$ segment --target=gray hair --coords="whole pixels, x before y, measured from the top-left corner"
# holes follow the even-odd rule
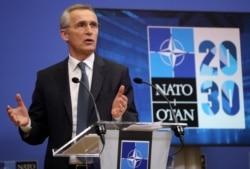
[[[70,19],[69,16],[70,13],[75,10],[89,10],[94,12],[95,13],[94,9],[89,5],[87,4],[76,4],[71,6],[70,6],[64,10],[60,18],[60,29],[63,29],[69,26]]]

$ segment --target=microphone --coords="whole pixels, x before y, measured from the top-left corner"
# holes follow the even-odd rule
[[[144,81],[140,78],[133,78],[134,82],[138,84],[142,84],[143,83],[148,85],[154,88],[167,102],[169,106],[171,114],[174,119],[175,123],[179,124],[178,123],[178,121],[171,104],[170,103],[169,99],[155,86],[152,84],[148,83]],[[174,126],[172,128],[173,132],[174,130],[175,136],[179,138],[181,143],[182,143],[183,146],[184,144],[184,140],[183,138],[184,134],[184,130],[182,126],[178,125]]]
[[[86,85],[86,84],[81,81],[76,77],[73,77],[72,80],[72,82],[76,83],[80,83],[80,85],[83,85],[87,90],[90,95],[94,105],[96,115],[97,119],[97,123],[98,122],[95,127],[96,131],[96,132],[100,137],[100,138],[102,142],[104,146],[105,144],[105,139],[104,134],[106,134],[106,129],[104,125],[102,124],[100,124],[100,114],[97,107],[95,100],[93,95]]]

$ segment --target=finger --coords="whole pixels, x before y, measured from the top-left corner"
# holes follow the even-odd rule
[[[122,107],[126,108],[127,106],[128,100],[127,96],[123,95],[121,99],[121,101]]]
[[[122,111],[124,111],[126,109],[127,105],[125,103],[121,103],[119,106]]]
[[[17,123],[16,117],[14,112],[13,111],[13,110],[8,104],[7,109],[8,115],[11,121],[15,124]]]
[[[127,104],[128,100],[127,96],[123,95],[122,94],[122,99],[123,103]]]
[[[125,86],[123,85],[121,85],[118,91],[116,96],[119,97],[120,97],[124,94],[125,88]]]
[[[7,112],[10,119],[14,122],[16,121],[16,117],[15,114],[13,110],[13,108],[11,108],[8,104],[7,108]]]
[[[119,105],[120,109],[120,112],[123,113],[126,111],[127,107],[127,102],[124,102]]]
[[[22,102],[22,98],[20,94],[16,94],[16,99],[18,106],[19,106],[23,107],[24,105],[23,100]]]
[[[6,110],[8,113],[11,113],[12,109],[10,105],[7,105]]]

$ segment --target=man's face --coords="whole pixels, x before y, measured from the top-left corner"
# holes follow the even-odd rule
[[[82,56],[80,55],[88,56],[95,51],[97,42],[98,32],[99,31],[97,18],[95,13],[89,10],[75,10],[70,13],[70,19],[69,26],[66,28],[61,30],[61,35],[64,40],[68,43],[69,49],[70,52],[72,56],[77,57]]]

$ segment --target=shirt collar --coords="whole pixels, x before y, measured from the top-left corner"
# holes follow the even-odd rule
[[[69,61],[68,59],[69,70],[74,71],[79,67],[77,65],[80,61],[74,58],[69,54]],[[93,68],[94,60],[95,56],[93,52],[90,56],[83,61],[89,69],[93,70]]]

